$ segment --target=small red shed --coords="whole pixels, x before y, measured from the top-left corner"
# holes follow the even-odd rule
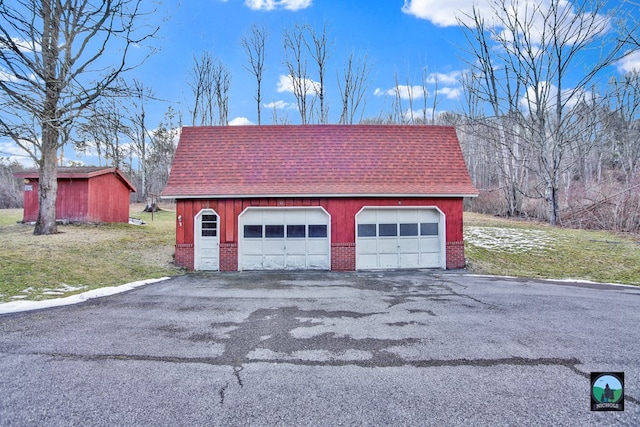
[[[122,222],[127,223],[129,219],[130,193],[137,190],[118,168],[93,167],[62,167],[57,169],[57,179],[58,187],[56,205],[56,219],[74,222]],[[38,197],[39,179],[38,170],[15,173],[16,178],[24,178],[24,207],[23,222],[36,222],[38,215]]]
[[[465,266],[463,238],[463,198],[477,196],[477,191],[471,183],[454,127],[436,126],[365,125],[276,125],[270,126],[214,127],[184,127],[182,132],[163,197],[177,199],[176,260],[178,265],[197,270],[323,269],[339,270],[418,268],[460,268]]]

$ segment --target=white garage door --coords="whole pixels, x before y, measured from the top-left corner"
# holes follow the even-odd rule
[[[247,208],[239,217],[239,265],[241,270],[274,270],[293,269],[298,270],[311,269],[330,270],[330,216],[323,208],[317,208]]]
[[[356,269],[363,269],[434,268],[445,268],[444,259],[444,217],[439,210],[432,208],[364,208],[356,215]]]

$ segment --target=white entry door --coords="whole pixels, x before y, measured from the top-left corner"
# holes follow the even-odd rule
[[[356,269],[392,269],[415,268],[445,268],[445,255],[444,216],[437,208],[363,208],[356,216]]]
[[[219,217],[215,211],[211,209],[206,209],[199,212],[196,216],[194,221],[195,225],[194,230],[195,234],[194,239],[194,270],[219,270]]]
[[[274,208],[248,208],[239,215],[239,266],[241,270],[298,270],[315,269],[326,270],[330,269],[330,216],[322,207],[299,208],[294,207],[286,208]]]

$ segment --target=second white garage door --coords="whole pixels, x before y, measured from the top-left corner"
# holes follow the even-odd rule
[[[248,208],[239,215],[239,262],[240,270],[276,270],[293,269],[300,270],[311,269],[330,270],[330,216],[325,210],[319,207],[315,208],[277,208]]]
[[[436,208],[364,208],[356,215],[356,269],[363,269],[434,268],[445,268],[444,257],[444,215]]]

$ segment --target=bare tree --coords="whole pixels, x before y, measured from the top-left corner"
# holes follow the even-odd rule
[[[329,39],[327,24],[324,24],[320,32],[316,32],[311,26],[307,25],[306,28],[310,38],[310,42],[307,38],[303,38],[311,57],[314,61],[317,67],[318,79],[318,84],[313,87],[318,98],[318,122],[324,124],[328,123],[328,106],[325,105],[325,84],[324,84],[328,59],[331,53],[332,43]]]
[[[152,133],[152,144],[149,150],[148,165],[148,192],[156,194],[160,193],[166,184],[177,145],[181,127],[181,119],[176,117],[176,113],[170,106],[164,116],[164,119]]]
[[[287,125],[291,124],[288,114],[286,111],[280,114],[278,114],[278,109],[276,103],[273,103],[273,106],[271,112],[271,123],[275,125]]]
[[[467,38],[471,51],[469,64],[470,71],[462,78],[467,96],[467,116],[474,125],[465,127],[493,145],[492,157],[497,171],[498,185],[504,196],[509,216],[518,216],[522,212],[523,196],[525,192],[524,169],[528,158],[519,145],[521,141],[517,127],[519,122],[513,122],[520,112],[519,103],[521,81],[511,82],[508,68],[502,65],[503,60],[492,51],[492,28],[487,27],[485,20],[475,8],[472,17],[473,25],[465,25]]]
[[[531,155],[531,171],[539,179],[534,190],[546,201],[547,219],[553,226],[559,222],[560,178],[568,166],[566,155],[576,131],[572,109],[585,99],[599,75],[608,67],[628,53],[624,50],[630,38],[612,36],[611,21],[604,12],[608,2],[601,0],[582,0],[569,3],[562,0],[553,0],[541,4],[523,3],[516,0],[489,0],[493,10],[491,26],[487,25],[476,9],[470,19],[474,23],[465,25],[473,56],[470,62],[480,96],[486,100],[493,115],[499,143],[505,155],[503,159],[520,161]],[[581,66],[579,53],[587,49],[594,49],[600,53],[598,60],[588,68]],[[514,151],[522,147],[514,141],[527,141],[527,153]],[[514,187],[515,192],[522,189]]]
[[[404,108],[400,88],[399,78],[397,71],[394,74],[394,82],[395,82],[393,98],[393,123],[405,124],[405,119]]]
[[[154,95],[152,90],[144,85],[140,80],[134,80],[130,90],[132,94],[132,101],[128,113],[131,121],[130,132],[130,137],[133,150],[137,154],[138,162],[138,174],[142,182],[139,197],[145,200],[148,192],[148,156],[150,140],[150,133],[147,127],[146,107],[148,100],[153,99]]]
[[[338,76],[338,85],[340,92],[342,103],[342,110],[340,120],[340,124],[353,124],[355,116],[362,103],[362,111],[359,117],[361,121],[364,110],[364,96],[368,88],[368,81],[371,67],[368,61],[368,55],[365,55],[355,60],[353,51],[349,56],[343,72],[342,80],[344,85],[341,84],[340,76]]]
[[[39,164],[39,211],[34,234],[52,234],[57,232],[55,209],[57,194],[57,174],[56,167],[58,151],[67,141],[60,137],[71,131],[72,124],[81,112],[98,100],[120,75],[132,68],[129,62],[131,47],[138,46],[156,33],[158,28],[145,25],[140,21],[154,11],[143,12],[146,3],[141,0],[106,0],[97,2],[88,0],[24,0],[11,2],[0,1],[0,74],[0,107],[4,113],[0,118],[0,133],[9,136]],[[107,58],[106,51],[116,55]]]
[[[254,25],[250,29],[250,34],[242,37],[241,44],[244,49],[248,59],[249,65],[244,67],[255,77],[257,86],[255,99],[257,108],[257,124],[261,125],[262,89],[262,83],[263,73],[265,69],[265,62],[266,42],[268,35],[268,31],[266,27],[261,27]]]
[[[88,108],[89,116],[84,120],[79,121],[76,127],[76,134],[74,144],[76,149],[85,152],[95,148],[100,164],[104,158],[106,164],[118,168],[122,168],[123,159],[127,156],[121,142],[122,138],[128,139],[130,134],[130,129],[126,123],[123,115],[121,105],[116,102],[116,98],[110,98],[108,99],[102,99]]]
[[[192,125],[212,125],[217,124],[224,125],[228,125],[228,98],[231,76],[229,71],[219,59],[214,59],[210,52],[204,51],[200,58],[194,57],[194,64],[189,73],[190,77],[188,83],[192,90],[194,97],[194,105],[191,113]],[[216,107],[218,112],[218,121],[215,117],[215,113]]]
[[[193,108],[191,111],[191,119],[192,125],[214,125],[214,106],[215,102],[214,85],[214,69],[215,65],[214,60],[210,52],[206,51],[198,58],[194,56],[194,63],[192,68],[189,73],[189,79],[187,83],[191,87],[194,98]]]
[[[308,65],[305,51],[304,28],[297,23],[292,30],[284,30],[285,65],[288,71],[288,77],[291,82],[294,96],[295,96],[302,123],[304,125],[311,122],[313,115],[313,105],[315,98],[311,100],[310,104],[307,103],[307,97],[318,92],[318,90],[310,79],[307,69]]]
[[[612,78],[609,83],[609,99],[607,108],[609,112],[606,123],[606,130],[609,137],[612,160],[617,164],[624,174],[626,184],[629,185],[636,177],[640,176],[640,71],[632,71],[619,78]]]
[[[213,91],[218,109],[219,125],[225,126],[228,125],[228,115],[229,91],[231,79],[231,75],[227,67],[219,60],[214,63],[212,72],[213,82]]]
[[[436,120],[436,114],[439,98],[438,99],[439,81],[438,74],[434,73],[431,79],[427,73],[427,67],[423,67],[421,83],[423,107],[422,121],[423,125],[428,123],[435,124]],[[426,84],[431,80],[433,81],[434,87],[432,95],[433,99],[430,109],[430,117],[428,113],[428,98],[430,94]]]
[[[13,174],[21,171],[22,167],[17,161],[10,161],[6,158],[0,157],[0,209],[18,208],[23,206],[23,195],[16,179]]]

